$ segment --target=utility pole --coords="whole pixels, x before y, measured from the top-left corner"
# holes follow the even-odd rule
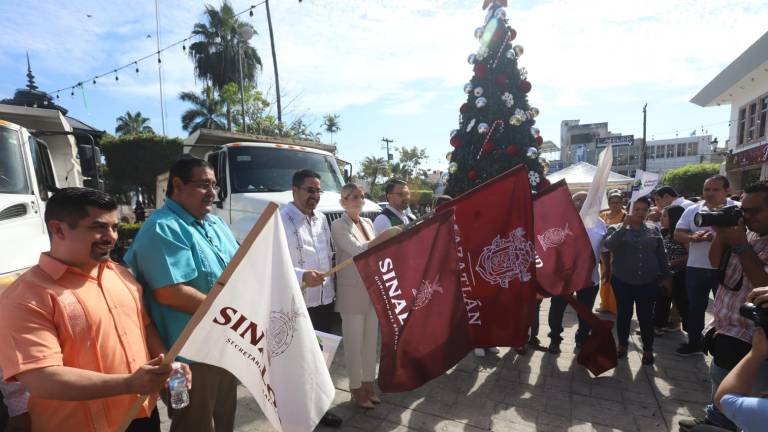
[[[641,168],[644,172],[646,169],[646,148],[647,143],[646,138],[647,114],[647,103],[645,103],[643,107],[643,142],[641,148],[641,156],[640,154],[641,162]]]
[[[392,160],[392,156],[390,153],[390,143],[394,143],[394,140],[386,138],[382,138],[382,140],[381,141],[385,143],[387,155],[387,164],[390,164]]]
[[[272,25],[270,9],[269,4],[269,0],[265,0],[266,11],[269,31],[271,48],[273,63],[274,73],[275,77],[276,97],[277,109],[278,123],[282,123],[282,111],[280,90],[279,81],[279,77],[277,63],[273,29]]]

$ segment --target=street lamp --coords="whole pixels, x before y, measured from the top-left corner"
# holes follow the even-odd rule
[[[240,86],[241,106],[242,123],[244,132],[247,133],[247,129],[244,98],[244,82],[242,60],[242,56],[244,47],[253,36],[254,34],[253,28],[249,25],[242,25],[238,32],[238,54]]]

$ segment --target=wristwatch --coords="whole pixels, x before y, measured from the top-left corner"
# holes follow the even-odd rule
[[[749,249],[751,249],[751,246],[748,242],[744,244],[734,246],[731,248],[732,252],[736,255],[740,255]]]

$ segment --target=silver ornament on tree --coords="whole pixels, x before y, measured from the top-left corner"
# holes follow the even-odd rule
[[[531,107],[530,111],[533,115],[534,118],[539,116],[540,112],[540,110],[536,107]]]
[[[473,92],[474,92],[475,97],[479,97],[482,96],[484,91],[482,87],[476,87]]]
[[[517,58],[516,51],[515,53],[514,49],[509,49],[505,54],[508,59],[513,59]]]
[[[495,18],[500,19],[506,19],[506,10],[502,8],[500,8],[496,10],[494,14]]]
[[[474,53],[473,53],[468,56],[467,60],[469,64],[475,64],[477,61],[477,55]]]
[[[446,160],[450,162],[452,158],[452,153],[454,152],[448,152],[446,155]]]
[[[477,108],[483,108],[487,105],[487,101],[485,97],[479,97],[475,102]]]
[[[509,123],[514,126],[519,126],[521,123],[522,125],[523,119],[519,115],[514,115],[510,117]]]
[[[539,136],[540,134],[540,130],[538,128],[534,127],[532,127],[531,130],[532,135],[535,136]]]
[[[479,39],[483,36],[484,30],[484,28],[482,27],[477,27],[474,32],[475,37],[478,39]]]
[[[471,82],[467,82],[464,87],[464,91],[466,94],[470,94],[473,90],[473,86]]]
[[[527,150],[526,154],[528,158],[533,159],[539,158],[538,157],[539,153],[537,149],[533,147],[529,147]]]
[[[490,129],[489,125],[486,123],[480,123],[477,127],[477,131],[482,135],[487,134]]]
[[[513,48],[516,57],[518,57],[522,56],[524,52],[524,48],[520,45],[515,45]]]
[[[458,169],[458,165],[456,162],[452,162],[449,164],[448,171],[450,174],[454,174]]]
[[[550,164],[547,160],[543,158],[539,158],[539,162],[542,167],[542,170],[545,175],[548,174],[548,173],[550,169]]]

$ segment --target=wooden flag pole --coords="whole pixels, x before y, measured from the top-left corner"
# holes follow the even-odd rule
[[[174,361],[198,324],[209,310],[215,300],[227,283],[236,269],[266,225],[278,209],[278,204],[270,202],[258,220],[243,241],[237,251],[207,295],[205,299],[197,309],[171,348],[165,356],[163,363],[168,364]],[[149,395],[139,395],[116,430],[120,432],[124,432],[133,420],[144,402],[148,399]]]

